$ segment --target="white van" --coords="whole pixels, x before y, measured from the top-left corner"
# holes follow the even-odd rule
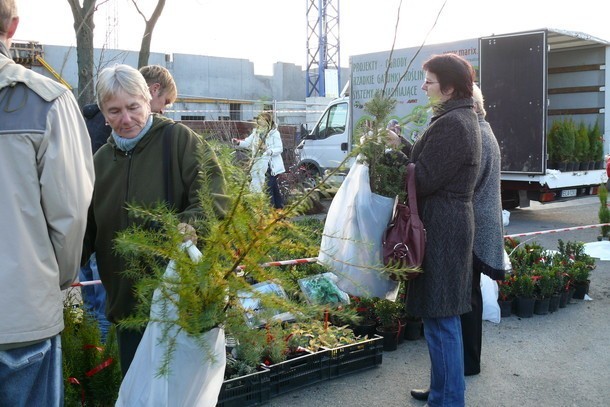
[[[326,109],[311,132],[307,134],[296,148],[295,152],[300,166],[305,168],[314,176],[322,176],[327,169],[337,168],[342,161],[346,158],[349,150],[349,128],[350,124],[349,117],[350,102],[348,96],[344,96],[336,99],[331,102]]]

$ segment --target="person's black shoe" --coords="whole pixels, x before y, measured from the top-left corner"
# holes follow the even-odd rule
[[[428,389],[412,389],[410,393],[412,397],[416,399],[417,400],[423,401],[427,401],[429,396],[430,390]]]

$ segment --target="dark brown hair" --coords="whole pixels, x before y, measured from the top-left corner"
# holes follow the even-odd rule
[[[436,75],[442,92],[445,92],[448,88],[453,87],[454,91],[451,99],[457,99],[472,98],[473,94],[473,83],[475,76],[475,72],[470,63],[463,58],[453,53],[434,55],[423,64],[423,69]]]

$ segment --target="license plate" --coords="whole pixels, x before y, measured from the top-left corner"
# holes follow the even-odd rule
[[[561,191],[561,197],[563,198],[572,197],[576,197],[577,195],[577,190],[575,189],[566,189]]]

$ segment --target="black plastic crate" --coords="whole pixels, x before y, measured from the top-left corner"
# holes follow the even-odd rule
[[[364,340],[356,343],[342,346],[335,348],[329,349],[330,359],[330,375],[331,379],[374,367],[382,363],[383,347],[383,338],[376,334],[373,338]]]
[[[271,397],[279,395],[320,382],[329,380],[330,376],[330,350],[323,350],[321,351],[301,356],[272,365],[266,367],[270,373],[270,393]]]
[[[270,397],[270,374],[269,370],[263,370],[258,372],[224,381],[220,391],[218,400],[217,407],[244,407],[257,406],[269,401]]]

